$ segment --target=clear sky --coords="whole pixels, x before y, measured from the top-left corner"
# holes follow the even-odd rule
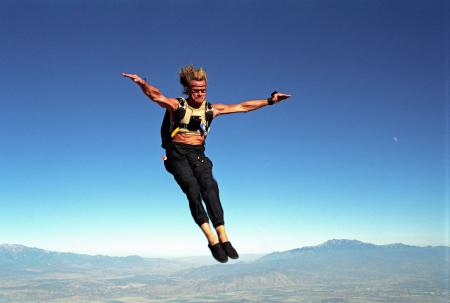
[[[159,130],[164,111],[146,98],[130,80],[120,77],[122,72],[139,73],[172,98],[183,95],[177,74],[180,67],[190,64],[204,67],[208,73],[208,100],[213,103],[235,103],[247,100],[267,98],[274,89],[294,95],[285,102],[249,113],[223,116],[213,122],[206,153],[214,163],[214,175],[218,181],[230,239],[240,253],[263,253],[319,244],[331,238],[345,238],[380,244],[400,242],[413,245],[448,245],[449,63],[449,3],[444,0],[368,0],[210,1],[45,1],[24,1],[2,0],[0,4],[0,210],[0,243],[14,243],[54,250],[94,254],[158,256],[208,255],[207,243],[191,217],[185,196],[163,166]]]

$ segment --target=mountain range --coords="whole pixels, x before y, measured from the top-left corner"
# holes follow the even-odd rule
[[[387,297],[391,298],[394,293],[405,301],[416,302],[409,297],[412,291],[419,295],[413,298],[427,298],[448,299],[450,262],[450,247],[444,246],[419,247],[401,244],[377,245],[354,240],[330,240],[320,245],[300,248],[267,254],[251,262],[231,262],[227,264],[219,264],[198,266],[179,260],[155,258],[144,258],[137,256],[120,257],[98,256],[55,252],[18,245],[0,244],[0,303],[2,295],[2,281],[33,281],[33,287],[28,286],[26,293],[33,289],[42,291],[41,279],[60,285],[64,280],[66,284],[53,292],[55,293],[80,295],[79,291],[86,290],[102,293],[108,290],[108,296],[118,302],[128,302],[124,298],[128,296],[170,296],[175,295],[187,302],[186,297],[210,295],[220,292],[234,295],[238,293],[258,294],[269,289],[272,295],[276,293],[277,300],[295,297],[306,298],[305,294],[320,291],[336,295],[341,291],[339,298],[369,295],[374,295],[376,291],[387,292]],[[116,291],[121,294],[122,301],[118,300]],[[223,296],[216,302],[226,302]],[[100,299],[91,295],[89,300]],[[51,302],[50,297],[42,301]],[[115,289],[114,296],[109,291]]]

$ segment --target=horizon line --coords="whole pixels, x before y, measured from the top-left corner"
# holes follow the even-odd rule
[[[149,257],[136,254],[124,255],[119,255],[101,254],[103,253],[96,254],[82,253],[78,252],[64,251],[50,250],[38,247],[29,246],[21,244],[1,243],[0,247],[12,246],[21,247],[40,250],[51,253],[73,254],[89,256],[118,257],[116,258],[137,257],[148,259],[167,259],[190,258],[194,258],[209,257],[209,254],[199,255],[184,255],[174,256],[176,255],[168,256],[155,256]],[[314,245],[310,245],[283,250],[279,251],[275,250],[270,252],[254,252],[242,253],[241,256],[262,255],[260,256],[275,253],[281,253],[304,248],[309,248],[318,247],[332,241],[338,241],[342,242],[346,241],[351,242],[358,242],[361,244],[379,246],[385,246],[402,245],[412,247],[426,248],[430,248],[441,247],[450,248],[450,245],[415,245],[407,244],[400,242],[385,244],[378,244],[366,242],[360,240],[354,239],[330,239],[320,244]]]

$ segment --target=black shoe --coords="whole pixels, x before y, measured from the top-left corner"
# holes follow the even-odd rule
[[[218,243],[214,245],[208,245],[214,258],[218,261],[222,263],[226,263],[228,260],[227,254],[226,253],[222,247],[220,243]]]
[[[233,247],[229,241],[225,242],[220,244],[223,248],[227,256],[233,259],[238,259],[239,257],[239,256],[237,252],[234,247]]]

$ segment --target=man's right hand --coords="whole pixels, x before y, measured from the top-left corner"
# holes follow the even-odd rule
[[[146,82],[146,81],[136,74],[121,73],[123,74],[121,75],[127,78],[129,78],[135,82],[135,83],[140,84],[145,84]]]

